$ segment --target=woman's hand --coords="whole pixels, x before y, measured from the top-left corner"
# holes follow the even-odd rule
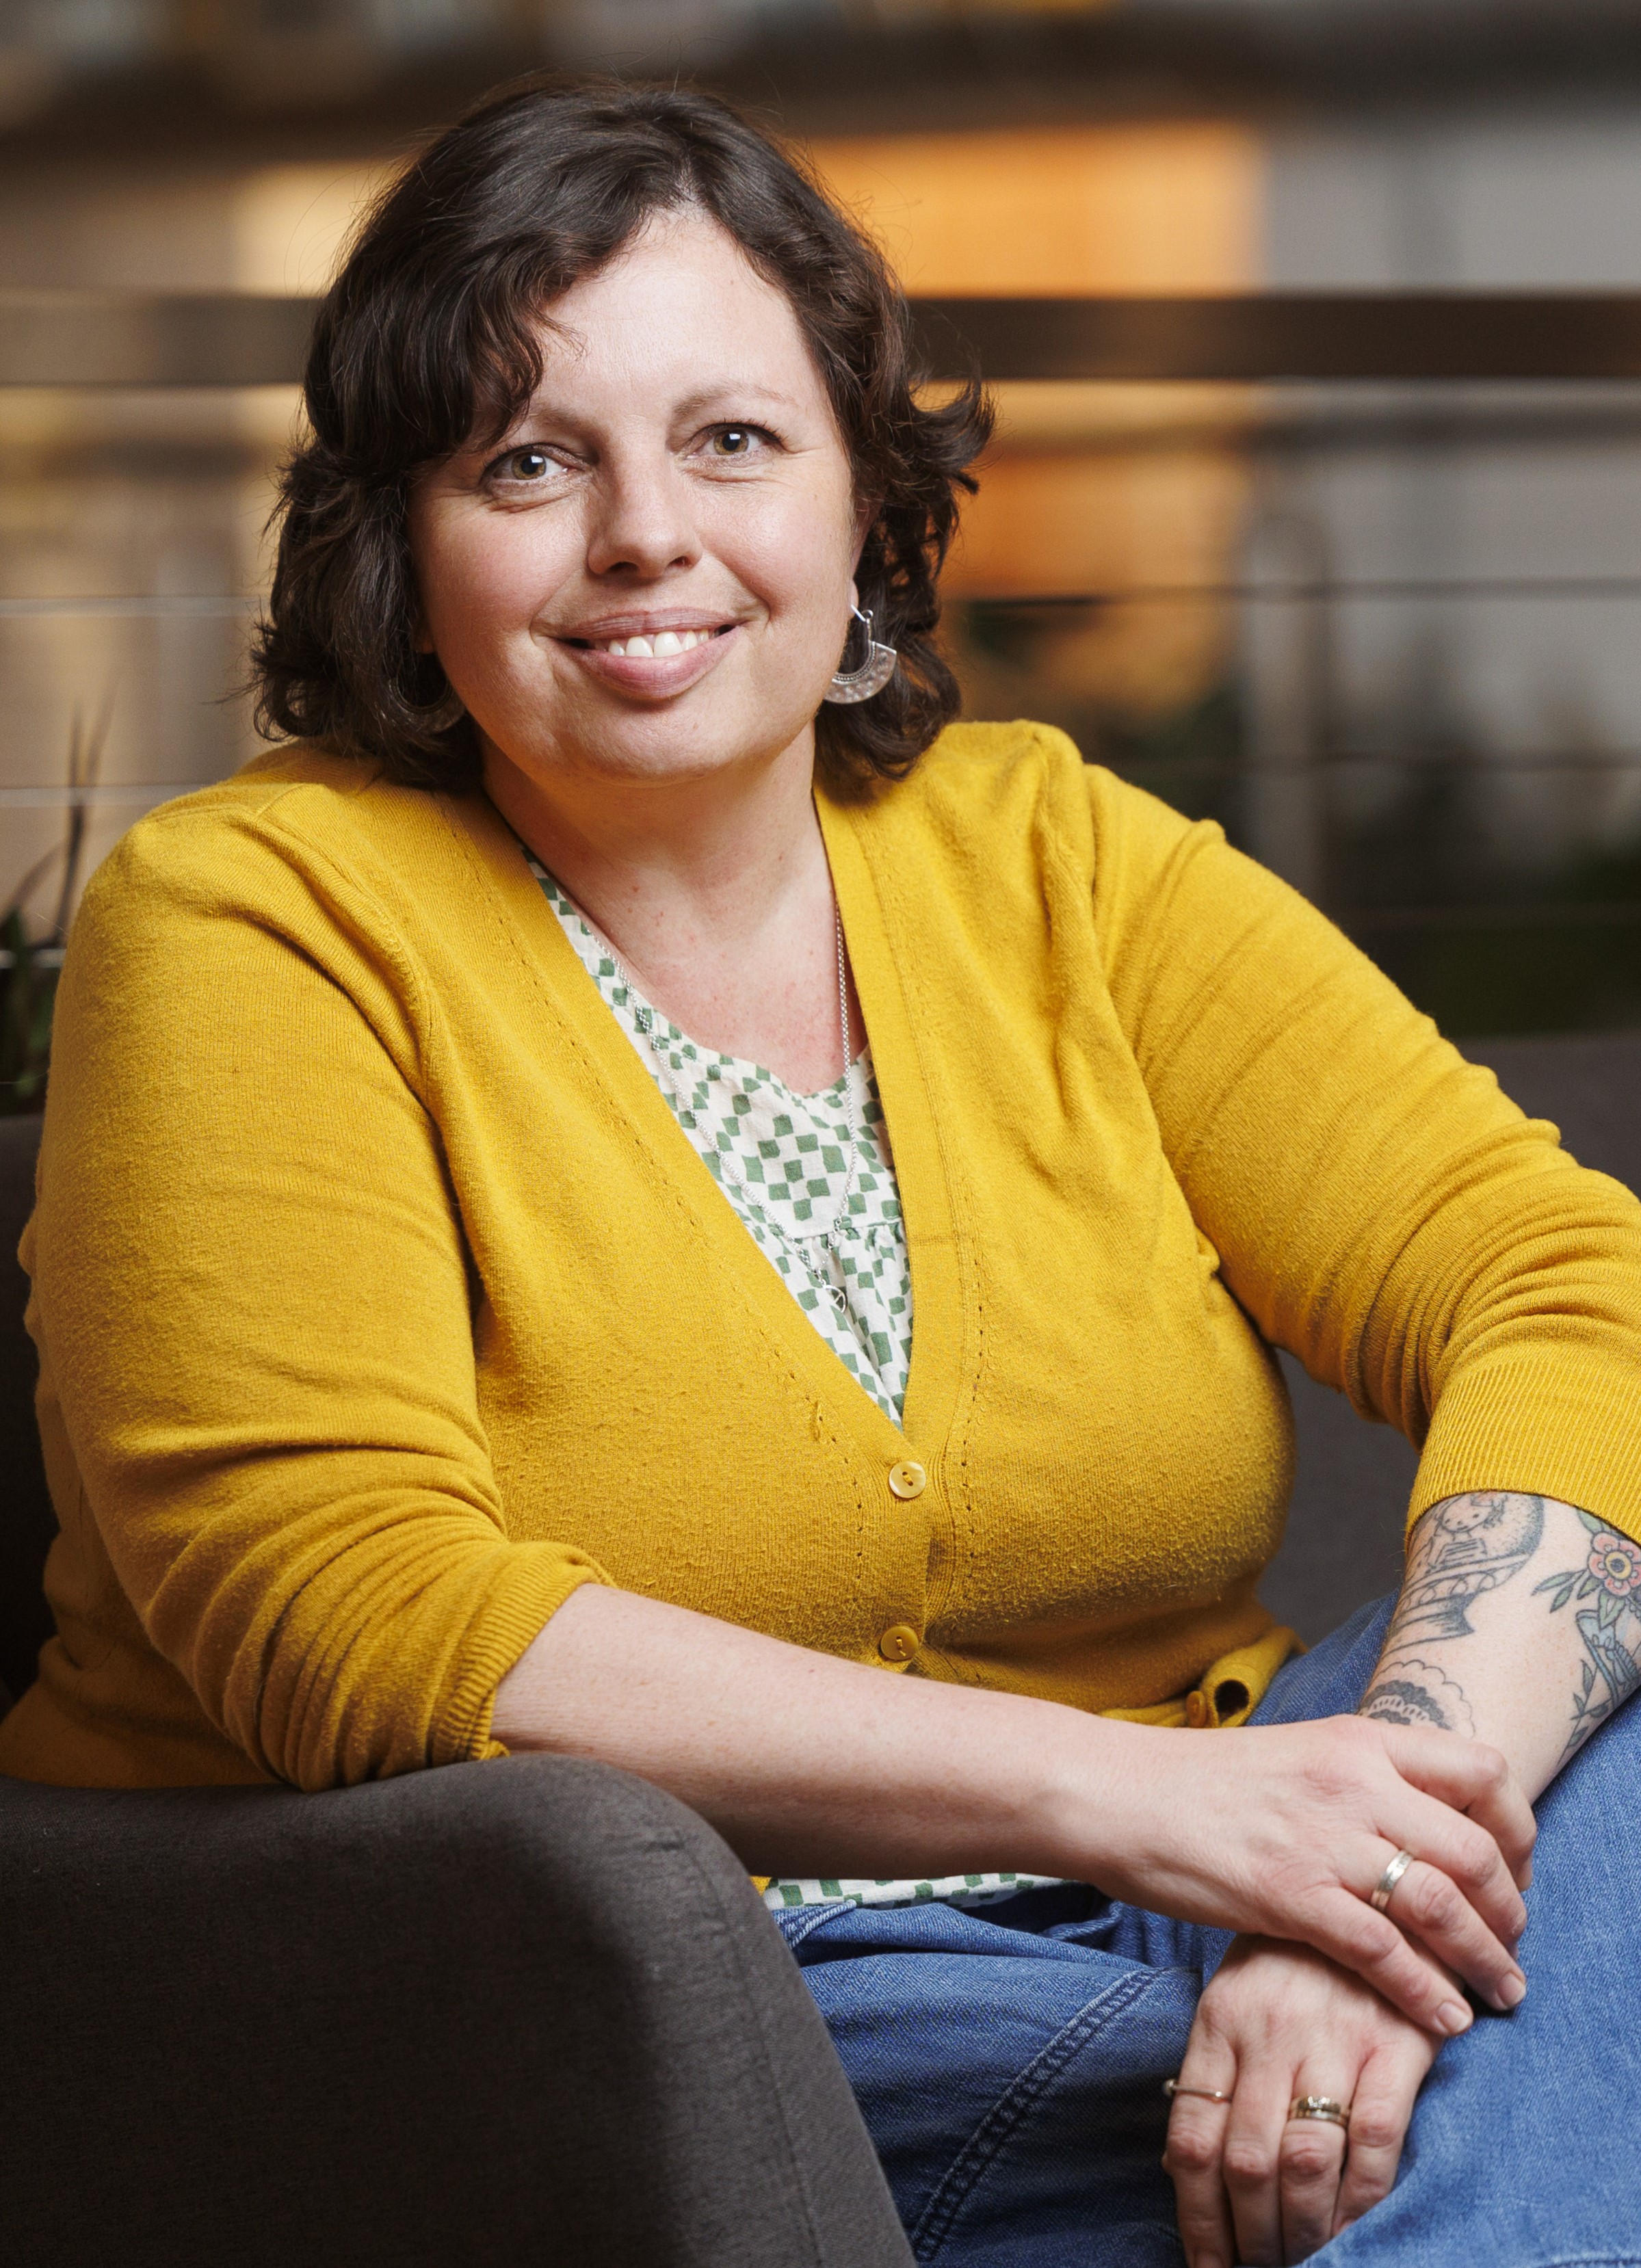
[[[1498,2009],[1516,2006],[1527,1988],[1511,1951],[1527,1920],[1517,1883],[1526,1883],[1534,1830],[1531,1810],[1498,1750],[1446,1733],[1343,1717],[1284,1727],[1249,1727],[1222,1735],[1146,1732],[1150,1757],[1100,1787],[1099,1848],[1082,1877],[1129,1901],[1188,1919],[1309,1945],[1357,1974],[1413,2021],[1440,2036],[1465,2030],[1472,2014],[1443,1971],[1453,1971]],[[1402,1848],[1417,1854],[1381,1914],[1369,1903],[1387,1864]]]
[[[1303,2260],[1387,2194],[1393,2184],[1417,2091],[1440,2047],[1429,2033],[1391,2009],[1377,1993],[1306,1948],[1239,1939],[1203,1994],[1180,2079],[1181,2084],[1232,2095],[1228,2106],[1191,2095],[1175,2096],[1164,2162],[1175,2183],[1181,2229],[1189,2268],[1229,2268],[1233,2260],[1255,2267]],[[1350,2107],[1350,2126],[1288,2118],[1291,2103],[1299,2095],[1321,2095]]]
[[[1008,1869],[1089,1881],[1134,1904],[1212,1926],[1310,1944],[1350,1969],[1435,2034],[1464,2029],[1471,2011],[1402,1933],[1415,1931],[1442,1962],[1500,2006],[1520,1997],[1522,1981],[1509,1951],[1526,1918],[1512,1875],[1524,1881],[1534,1829],[1530,1811],[1497,1750],[1449,1734],[1350,1718],[1210,1734],[1106,1720],[1061,1705],[875,1671],[634,1594],[588,1583],[560,1608],[497,1688],[491,1728],[509,1749],[585,1755],[647,1777],[708,1818],[754,1874],[908,1875]],[[1382,1915],[1368,1903],[1388,1862],[1402,1846],[1417,1854]]]

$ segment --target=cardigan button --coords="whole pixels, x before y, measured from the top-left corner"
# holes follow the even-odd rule
[[[916,1629],[906,1624],[896,1624],[885,1631],[878,1641],[879,1651],[885,1660],[896,1663],[909,1662],[919,1650],[921,1639]]]
[[[923,1464],[908,1458],[897,1462],[889,1469],[887,1479],[890,1491],[898,1499],[909,1500],[921,1496],[927,1484],[927,1475]]]
[[[1209,1717],[1209,1706],[1205,1697],[1200,1690],[1193,1690],[1186,1697],[1185,1714],[1187,1725],[1192,1728],[1202,1728],[1207,1724]]]

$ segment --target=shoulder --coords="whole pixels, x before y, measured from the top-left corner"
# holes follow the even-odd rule
[[[909,777],[876,798],[865,819],[869,828],[921,838],[931,853],[943,844],[949,858],[982,861],[996,878],[1012,866],[1038,872],[1046,863],[1069,864],[1091,885],[1106,868],[1166,858],[1193,838],[1219,842],[1220,830],[1211,824],[1195,826],[1157,799],[1085,758],[1071,737],[1056,726],[1028,720],[955,724],[940,735]]]
[[[270,916],[279,903],[319,898],[360,911],[410,864],[435,859],[448,832],[437,797],[423,790],[394,785],[366,764],[309,744],[291,744],[254,759],[230,778],[159,806],[128,830],[93,875],[85,892],[76,929],[138,928],[172,909],[195,916]]]
[[[955,824],[983,829],[1004,828],[1049,806],[1086,805],[1084,761],[1073,740],[1057,727],[1027,720],[1006,722],[965,722],[946,727],[909,777],[882,799],[901,824]]]

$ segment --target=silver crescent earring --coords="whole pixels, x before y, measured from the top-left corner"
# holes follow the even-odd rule
[[[841,666],[833,675],[822,699],[843,705],[863,702],[875,696],[888,683],[898,666],[898,650],[873,640],[873,615],[852,605],[852,621],[864,626],[865,653],[861,665],[851,670]],[[848,644],[846,641],[843,659],[847,659]]]

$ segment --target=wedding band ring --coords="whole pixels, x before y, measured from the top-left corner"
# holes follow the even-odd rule
[[[1226,2104],[1232,2101],[1232,2095],[1218,2090],[1186,2086],[1171,2078],[1163,2082],[1162,2091],[1171,2101],[1177,2096],[1193,2096]]]
[[[1289,2122],[1313,2121],[1333,2124],[1343,2129],[1349,2129],[1350,2108],[1333,2098],[1314,2095],[1303,2095],[1294,2098],[1290,2107]]]
[[[1372,1908],[1381,1913],[1386,1912],[1392,1894],[1414,1859],[1414,1853],[1405,1849],[1398,1851],[1386,1867],[1369,1899]]]

